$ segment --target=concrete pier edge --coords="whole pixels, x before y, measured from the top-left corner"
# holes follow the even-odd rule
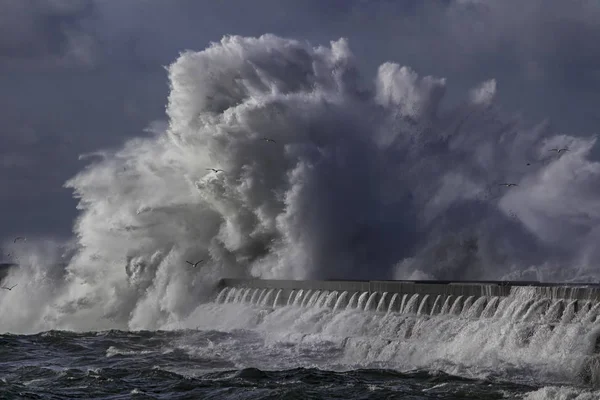
[[[328,280],[280,280],[223,278],[219,281],[217,287],[217,293],[226,287],[265,289],[281,289],[286,291],[297,290],[317,290],[378,293],[390,293],[429,295],[476,297],[483,296],[508,296],[514,288],[525,287],[531,287],[535,293],[541,296],[556,299],[566,299],[596,301],[600,301],[600,284],[590,283],[548,283],[532,281],[456,281],[398,280],[394,281]]]

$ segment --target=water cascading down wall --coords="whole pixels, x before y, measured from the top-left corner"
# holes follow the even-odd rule
[[[562,335],[564,330],[573,330],[567,327],[579,324],[582,328],[580,341],[588,357],[578,374],[585,382],[596,385],[600,383],[600,285],[527,282],[488,281],[484,282],[418,281],[308,281],[241,279],[221,279],[218,284],[214,299],[216,303],[242,303],[271,308],[288,306],[329,308],[333,313],[354,310],[360,310],[389,316],[393,314],[416,317],[407,319],[407,324],[413,324],[419,319],[443,316],[469,319],[498,319],[510,324],[532,327],[524,342],[534,336],[535,327],[544,330],[545,335]]]
[[[422,315],[448,314],[482,317],[494,315],[502,303],[502,299],[520,291],[529,293],[531,299],[520,305],[519,313],[552,314],[552,319],[546,322],[567,322],[578,315],[592,313],[596,316],[600,309],[600,285],[576,285],[532,282],[511,282],[499,281],[477,282],[423,281],[313,281],[237,279],[223,279],[219,282],[216,302],[221,303],[240,302],[272,307],[290,305],[328,307],[335,311],[351,308],[356,308],[367,311],[388,312]]]

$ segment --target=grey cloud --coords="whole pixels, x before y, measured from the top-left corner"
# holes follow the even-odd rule
[[[170,64],[184,49],[201,50],[226,34],[259,35],[269,32],[322,44],[347,36],[359,66],[372,74],[381,63],[391,61],[410,66],[420,74],[449,78],[445,103],[464,98],[467,89],[486,79],[495,78],[498,84],[497,100],[511,111],[522,110],[524,116],[534,121],[550,116],[553,124],[569,133],[588,132],[598,125],[596,105],[600,99],[598,88],[600,49],[595,45],[600,38],[600,9],[591,2],[523,0],[465,2],[379,1],[317,1],[269,0],[253,1],[171,0],[122,1],[104,0],[1,0],[0,9],[0,153],[5,190],[0,199],[4,206],[20,210],[13,216],[3,216],[1,235],[19,229],[69,232],[75,204],[61,184],[85,164],[77,159],[79,154],[119,145],[128,137],[145,134],[142,129],[151,121],[163,119],[168,90],[167,78],[163,66]],[[63,212],[63,222],[45,222],[43,216],[23,225],[23,217],[45,207],[51,215]]]
[[[449,34],[449,41],[464,49],[466,53],[495,53],[501,57],[514,59],[524,73],[529,74],[532,68],[538,70],[533,76],[568,81],[575,79],[584,79],[598,84],[596,73],[600,67],[600,49],[595,44],[600,37],[600,8],[596,2],[587,1],[567,2],[557,0],[543,1],[539,0],[523,1],[507,0],[509,1],[481,1],[468,5],[456,3],[449,7],[445,15],[446,29]]]
[[[93,54],[94,40],[90,32],[86,32],[84,25],[86,20],[91,17],[93,10],[93,3],[82,0],[54,0],[50,1],[30,0],[4,0],[0,6],[0,62],[6,66],[22,67],[36,65],[51,67],[62,67],[70,65],[90,65],[93,60]]]
[[[111,59],[144,59],[148,62],[169,63],[183,49],[199,50],[226,33],[254,35],[270,32],[310,39],[336,39],[341,36],[349,36],[357,48],[356,55],[378,53],[379,57],[371,57],[369,62],[378,65],[387,53],[397,59],[422,64],[438,75],[473,69],[481,70],[482,63],[500,64],[517,70],[529,77],[568,78],[566,71],[577,70],[580,76],[596,79],[600,53],[593,39],[600,37],[600,8],[591,1],[572,2],[532,0],[427,2],[355,1],[303,2],[264,0],[255,2],[182,0],[169,2],[154,0],[147,1],[73,0],[67,1],[5,0],[0,18],[0,55],[24,58],[57,55],[80,54],[83,61],[93,49]],[[441,62],[437,68],[431,61]]]

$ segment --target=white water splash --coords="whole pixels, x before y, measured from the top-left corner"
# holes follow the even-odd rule
[[[551,386],[542,388],[528,394],[523,398],[526,400],[596,400],[600,398],[600,391],[594,391],[579,389],[580,388],[564,387]]]
[[[28,291],[0,292],[1,329],[15,333],[54,329],[90,330],[111,328],[152,329],[184,320],[212,294],[212,285],[219,277],[308,278],[407,278],[476,279],[485,278],[590,280],[599,277],[595,263],[600,209],[597,200],[600,164],[587,159],[596,140],[555,134],[545,125],[529,128],[500,114],[493,105],[494,81],[485,82],[469,94],[467,102],[452,110],[439,110],[445,89],[445,79],[419,76],[407,67],[385,62],[374,79],[360,75],[346,40],[333,41],[329,47],[315,47],[303,42],[266,35],[258,38],[226,37],[202,52],[185,52],[169,69],[168,129],[160,133],[160,123],[152,123],[153,136],[129,141],[119,151],[107,152],[67,183],[80,201],[81,214],[75,226],[77,249],[64,270],[40,284],[35,278],[52,263],[43,259],[7,277]],[[556,156],[549,148],[569,146],[570,151]],[[191,268],[184,261],[205,260],[200,268]],[[21,253],[36,252],[29,244],[21,244]],[[501,182],[519,183],[517,187],[501,188]],[[224,169],[216,173],[207,168]]]
[[[320,368],[347,369],[373,367],[389,368],[406,371],[424,368],[474,378],[494,377],[538,386],[545,383],[564,384],[598,383],[599,373],[596,350],[600,329],[599,324],[600,306],[582,300],[576,309],[572,300],[545,298],[530,288],[519,288],[507,297],[475,297],[451,296],[441,300],[449,305],[442,307],[412,307],[429,299],[425,296],[409,295],[400,303],[391,300],[378,311],[364,301],[348,302],[344,307],[337,304],[336,299],[345,298],[344,292],[329,291],[283,292],[278,302],[266,297],[267,289],[224,288],[214,303],[199,306],[186,321],[179,322],[176,327],[231,332],[241,329],[258,332],[265,340],[265,349],[253,348],[254,352],[290,349],[294,354],[312,350],[315,346],[328,352],[325,361],[310,358],[302,362],[315,362]],[[305,365],[290,353],[289,358],[278,356],[267,366],[264,361],[255,361],[265,368],[289,368]],[[357,292],[359,298],[384,298],[382,293]],[[300,295],[310,299],[303,305]],[[296,305],[289,305],[289,296]],[[163,328],[173,329],[172,325]]]

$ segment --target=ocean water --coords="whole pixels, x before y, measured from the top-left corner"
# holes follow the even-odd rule
[[[324,356],[339,357],[340,349],[333,346],[324,354],[319,348],[291,349],[289,345],[267,346],[264,339],[253,332],[241,331],[226,332],[183,330],[179,331],[141,331],[135,332],[109,331],[90,333],[51,331],[35,335],[0,335],[2,361],[0,365],[0,399],[69,399],[73,398],[116,399],[377,399],[409,398],[414,399],[492,399],[517,398],[536,389],[535,385],[513,383],[494,379],[472,379],[449,375],[440,371],[418,370],[401,372],[382,368],[333,369],[321,366]],[[292,357],[295,351],[301,352],[298,358],[304,358],[305,367],[283,368],[269,367],[269,360]],[[247,357],[242,354],[234,358],[224,349],[232,346],[241,351],[256,353]],[[251,367],[259,357],[262,369]]]
[[[438,316],[419,315],[419,308],[389,313],[367,307],[371,302],[365,297],[355,299],[357,307],[338,309],[327,300],[274,307],[245,300],[247,294],[229,292],[217,301],[214,286],[220,278],[529,280],[582,282],[599,281],[600,163],[594,158],[597,137],[556,132],[547,121],[532,125],[498,107],[493,100],[499,87],[493,78],[465,92],[463,103],[444,107],[445,78],[420,75],[409,67],[384,60],[374,77],[360,72],[348,41],[342,39],[323,45],[269,35],[257,37],[227,36],[202,51],[184,53],[168,67],[167,121],[150,121],[147,131],[118,148],[80,156],[90,164],[66,183],[80,203],[72,241],[27,236],[27,241],[7,238],[1,253],[20,266],[9,270],[2,283],[16,289],[0,291],[1,393],[6,398],[310,398],[464,398],[597,399],[592,387],[595,344],[599,333],[595,305],[590,304],[586,315],[575,313],[573,305],[530,298],[520,292],[478,316],[459,313],[451,304]],[[186,263],[204,260],[196,269]]]
[[[174,324],[166,330],[75,332],[53,330],[31,335],[4,334],[0,336],[0,398],[191,399],[397,399],[598,399],[600,395],[590,374],[598,374],[597,364],[590,364],[599,332],[596,320],[599,308],[588,303],[575,313],[569,301],[537,298],[525,288],[506,298],[483,298],[486,302],[455,299],[462,307],[443,307],[437,316],[414,310],[415,301],[390,302],[387,310],[372,304],[360,293],[354,300],[336,292],[294,292],[286,299],[276,300],[275,291],[225,288],[215,300],[202,305],[196,310],[196,326]]]

